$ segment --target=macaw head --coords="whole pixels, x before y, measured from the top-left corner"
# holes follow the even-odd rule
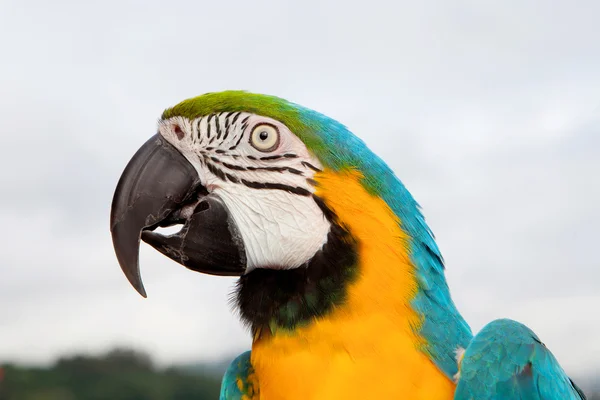
[[[388,289],[397,294],[397,287],[387,281],[401,279],[406,302],[415,300],[420,286],[425,290],[441,282],[441,289],[436,288],[438,303],[447,297],[441,257],[416,203],[387,165],[341,124],[319,113],[276,97],[236,91],[207,94],[187,100],[165,111],[158,123],[158,133],[139,149],[127,166],[118,184],[113,200],[110,226],[115,250],[122,270],[138,292],[145,296],[138,265],[140,239],[170,258],[192,270],[213,275],[239,276],[237,301],[242,317],[254,327],[276,325],[290,328],[307,319],[326,313],[346,300],[349,285],[365,273],[364,264],[378,264],[369,296]],[[168,236],[154,231],[157,227],[184,224],[179,232]],[[398,260],[406,264],[404,268],[393,266]],[[394,253],[396,258],[385,258]]]
[[[141,233],[143,239],[173,259],[194,270],[217,275],[241,275],[257,268],[294,269],[304,264],[325,244],[330,225],[313,194],[315,190],[314,174],[322,169],[322,164],[292,129],[306,130],[292,106],[279,99],[238,92],[226,92],[204,95],[184,102],[164,112],[158,127],[158,133],[143,146],[128,165],[118,186],[113,203],[111,228],[118,257],[129,280],[141,294],[143,290],[137,266],[137,245]],[[151,232],[155,226],[186,223],[179,234],[169,237]]]

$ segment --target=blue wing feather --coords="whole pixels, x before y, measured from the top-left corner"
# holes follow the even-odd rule
[[[258,388],[254,388],[252,383],[248,382],[248,378],[253,372],[253,368],[250,359],[251,352],[248,351],[243,353],[239,356],[231,363],[226,371],[222,381],[220,396],[220,400],[241,400],[244,396],[248,396],[245,398],[252,398]]]
[[[468,400],[473,399],[482,400],[511,399],[534,400],[586,400],[583,392],[571,381],[552,354],[533,332],[523,324],[507,319],[501,319],[492,322],[483,328],[472,340],[466,350],[460,366],[460,375],[455,394],[455,400]]]

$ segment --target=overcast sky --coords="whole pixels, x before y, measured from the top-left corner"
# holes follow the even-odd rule
[[[0,222],[0,360],[44,363],[65,352],[106,350],[114,345],[132,345],[152,352],[161,363],[220,359],[249,348],[250,340],[227,302],[234,280],[199,275],[185,269],[144,245],[140,262],[149,299],[142,299],[128,284],[114,257],[109,231],[109,208],[116,183],[129,158],[154,132],[161,110],[188,97],[229,88],[277,95],[318,110],[344,123],[390,164],[421,204],[446,259],[448,279],[455,302],[475,332],[494,318],[510,317],[530,325],[571,373],[586,373],[600,366],[600,232],[600,37],[598,1],[471,0],[379,1],[120,1],[0,0]]]

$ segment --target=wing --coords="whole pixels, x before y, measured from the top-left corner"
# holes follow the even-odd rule
[[[247,351],[236,358],[229,366],[223,378],[221,387],[220,400],[252,400],[256,395],[258,398],[258,385],[255,379],[254,371],[250,361],[251,352]]]
[[[513,399],[534,400],[546,400],[561,399],[586,400],[583,392],[571,381],[552,354],[531,330],[518,322],[506,319],[500,319],[492,322],[483,328],[473,339],[467,348],[460,364],[455,400]]]

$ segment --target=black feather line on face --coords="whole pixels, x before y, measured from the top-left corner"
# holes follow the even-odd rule
[[[280,155],[276,155],[261,157],[260,160],[263,161],[268,161],[277,160],[283,158],[295,158],[299,157],[295,154],[288,153]]]
[[[217,139],[220,139],[222,133],[221,130],[219,120],[219,115],[217,115],[217,117],[215,119],[215,124],[217,135]]]
[[[311,169],[316,172],[321,172],[323,171],[310,163],[305,161],[302,161],[302,165]]]
[[[231,115],[231,113],[227,113],[225,120],[225,133],[222,140],[223,140],[223,143],[226,140],[229,134],[230,123],[229,122],[229,118]]]
[[[311,320],[324,316],[336,306],[343,304],[346,299],[348,286],[358,275],[357,241],[344,227],[339,224],[335,215],[317,196],[313,197],[332,225],[325,244],[305,265],[290,270],[274,269],[255,269],[238,280],[235,298],[243,322],[249,325],[254,333],[264,329],[293,329],[300,325],[308,324]]]
[[[209,157],[212,161],[221,165],[228,169],[238,171],[258,171],[283,172],[288,172],[297,175],[304,176],[304,172],[295,168],[286,166],[270,166],[266,167],[246,166],[246,167],[225,162],[215,157]],[[215,150],[214,147],[207,147],[205,151],[213,151],[213,150],[221,156],[230,157],[236,159],[241,156],[237,154],[229,154],[225,151],[220,149]],[[315,167],[306,162],[301,162],[303,166],[314,170]],[[315,186],[315,181],[308,177],[307,180],[311,185]],[[250,155],[245,157],[254,161],[257,160],[256,157]],[[235,145],[229,149],[230,150],[235,149]]]
[[[206,159],[205,158],[206,165],[209,171],[218,178],[222,180],[223,181],[227,181],[227,174],[226,174],[220,169]]]
[[[206,166],[211,173],[223,181],[229,181],[235,183],[240,183],[248,187],[255,189],[260,189],[281,190],[298,195],[305,196],[310,196],[312,193],[308,190],[302,187],[298,187],[279,183],[249,181],[245,179],[240,179],[228,173],[227,173],[213,163],[218,163],[225,166],[229,164],[222,163],[218,158],[204,155],[204,161]],[[229,168],[233,170],[237,168]],[[243,169],[243,167],[238,167]]]
[[[241,114],[241,110],[240,112],[235,113],[235,115],[232,120],[231,125],[234,125]]]
[[[244,131],[242,130],[236,142],[230,149],[231,150],[235,149],[240,143],[244,135]]]
[[[225,162],[221,162],[223,166],[231,170],[240,171],[245,171],[248,169],[246,167],[230,164]]]
[[[214,116],[214,114],[210,114],[208,117],[207,122],[207,138],[211,139],[211,120]],[[212,140],[211,141],[212,143]]]
[[[281,172],[289,172],[296,175],[303,175],[302,171],[296,169],[291,167],[254,167],[250,166],[245,168],[250,171],[260,171]]]
[[[201,127],[202,117],[198,119],[196,126],[196,139],[200,140]]]
[[[310,196],[312,193],[306,189],[301,187],[296,187],[284,184],[267,182],[255,182],[242,179],[241,182],[244,185],[254,189],[274,189],[286,191],[295,194],[305,196]]]

